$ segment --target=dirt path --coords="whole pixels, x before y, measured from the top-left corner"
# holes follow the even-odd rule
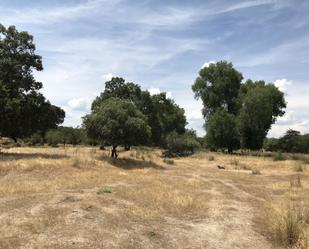
[[[252,248],[261,249],[272,248],[270,244],[259,234],[253,229],[253,216],[255,209],[250,204],[250,200],[257,198],[235,186],[234,183],[228,180],[221,180],[219,181],[213,181],[213,186],[210,191],[214,197],[211,200],[209,204],[210,205],[209,214],[210,218],[205,222],[196,228],[200,233],[204,233],[204,236],[208,237],[208,244],[207,248],[213,249],[236,248]]]

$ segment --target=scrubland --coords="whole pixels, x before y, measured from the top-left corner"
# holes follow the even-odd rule
[[[10,249],[25,248],[179,248],[309,248],[309,170],[308,157],[301,155],[262,156],[252,155],[230,155],[218,153],[200,152],[190,157],[167,159],[162,158],[160,149],[138,148],[120,154],[118,160],[109,159],[109,151],[102,151],[93,147],[67,147],[56,148],[42,147],[33,148],[23,147],[3,149],[0,156],[0,248]]]

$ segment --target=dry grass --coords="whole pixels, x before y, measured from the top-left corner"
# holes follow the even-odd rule
[[[290,234],[286,230],[300,231],[294,246],[304,243],[306,237],[305,228],[308,222],[305,209],[308,205],[309,197],[309,175],[305,164],[294,160],[275,161],[270,157],[261,157],[201,152],[191,157],[172,159],[173,164],[162,157],[160,149],[140,148],[121,152],[118,160],[109,159],[109,150],[104,151],[91,147],[70,147],[64,148],[28,148],[24,147],[4,149],[0,159],[0,248],[209,248],[255,248],[272,248],[272,241],[287,245],[290,237],[277,234]],[[271,217],[279,224],[273,223],[271,240],[260,234],[265,234],[265,223],[254,220],[260,220],[267,209],[273,210]],[[263,209],[270,198],[274,200],[270,208]],[[293,201],[293,205],[287,204],[282,213],[283,204],[286,200]],[[217,164],[225,166],[226,170],[217,170]],[[228,240],[225,231],[229,231]]]
[[[305,249],[309,248],[309,209],[308,204],[301,179],[302,178],[298,175],[291,178],[290,183],[290,189],[288,194],[284,197],[276,201],[272,201],[269,209],[268,220],[268,226],[270,234],[274,241],[280,245],[290,248],[301,249]]]

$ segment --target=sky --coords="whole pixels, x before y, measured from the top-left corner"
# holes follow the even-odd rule
[[[34,0],[30,1],[0,0],[0,23],[6,26],[13,25],[20,31],[27,31],[33,35],[37,51],[43,58],[44,71],[35,73],[36,79],[44,84],[42,91],[52,104],[61,106],[67,113],[64,125],[73,126],[81,125],[81,117],[90,112],[90,105],[94,98],[104,90],[105,81],[114,76],[120,76],[131,82],[139,84],[144,90],[148,89],[152,93],[167,92],[169,97],[174,99],[177,104],[185,109],[189,128],[196,129],[199,135],[204,135],[201,101],[195,100],[191,87],[201,68],[209,63],[224,60],[232,62],[236,69],[243,73],[244,79],[261,80],[275,83],[284,93],[288,103],[285,116],[277,120],[267,136],[282,136],[287,129],[292,128],[305,133],[309,131],[309,0],[249,0],[245,1],[235,0],[112,0]]]

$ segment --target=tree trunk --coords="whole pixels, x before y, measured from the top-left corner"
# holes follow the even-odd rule
[[[233,151],[233,149],[229,148],[228,149],[228,154],[231,154]]]
[[[17,143],[17,139],[14,135],[12,138],[13,139],[15,143]]]
[[[116,149],[117,146],[112,146],[112,150],[111,157],[117,159],[118,155]]]
[[[125,145],[124,148],[126,151],[129,151],[131,147],[130,145]]]

